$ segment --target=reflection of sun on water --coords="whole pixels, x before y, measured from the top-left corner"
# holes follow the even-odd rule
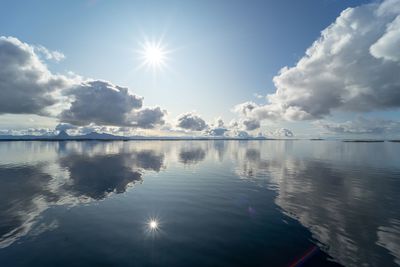
[[[158,223],[155,219],[151,219],[153,220],[150,220],[149,225],[150,230],[157,230],[158,228]]]
[[[147,231],[150,232],[155,232],[159,230],[159,221],[155,218],[151,218],[147,223]]]

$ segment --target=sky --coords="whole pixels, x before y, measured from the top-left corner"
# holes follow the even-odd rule
[[[308,0],[300,1],[115,1],[77,1],[0,1],[0,39],[0,133],[7,134],[30,133],[41,134],[63,129],[71,133],[97,131],[121,134],[175,135],[251,135],[313,137],[373,137],[396,138],[400,132],[399,112],[400,100],[400,47],[400,0],[372,1]]]

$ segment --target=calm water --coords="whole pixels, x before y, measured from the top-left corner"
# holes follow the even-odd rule
[[[306,266],[400,266],[400,143],[346,143],[331,141],[149,141],[133,142],[0,142],[0,266],[244,266],[291,266],[303,258]],[[158,224],[153,228],[149,226],[152,219]]]

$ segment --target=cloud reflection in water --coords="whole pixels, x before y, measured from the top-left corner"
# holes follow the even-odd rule
[[[213,164],[229,164],[238,177],[276,192],[275,202],[282,212],[297,220],[310,231],[320,247],[338,262],[348,266],[391,266],[400,262],[400,214],[398,209],[400,202],[398,191],[400,187],[398,151],[386,144],[351,144],[336,142],[285,141],[259,141],[249,142],[223,141],[207,142],[197,141],[193,142],[71,142],[49,143],[42,142],[0,143],[0,247],[6,247],[27,234],[38,234],[57,227],[57,221],[44,225],[37,222],[40,214],[52,205],[74,205],[102,200],[111,195],[123,193],[137,182],[142,182],[147,171],[155,172],[166,171],[171,164],[192,166],[201,162],[207,168]],[[255,214],[255,206],[248,210],[250,215]],[[382,155],[377,159],[374,154]],[[392,256],[385,256],[382,251]]]

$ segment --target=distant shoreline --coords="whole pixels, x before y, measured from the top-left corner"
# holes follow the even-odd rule
[[[55,142],[59,142],[76,141],[80,142],[85,141],[112,142],[117,141],[121,141],[125,142],[130,141],[336,141],[348,143],[378,143],[389,142],[400,143],[400,140],[350,140],[328,139],[280,139],[258,138],[149,138],[124,138],[119,138],[104,139],[100,138],[70,138],[66,139],[48,138],[7,138],[1,139],[0,137],[0,142],[19,142],[24,141]]]
[[[288,140],[292,141],[301,139],[264,139],[258,138],[260,139],[254,138],[140,138],[136,139],[132,138],[126,138],[104,139],[93,139],[85,138],[57,139],[48,138],[28,139],[19,138],[21,139],[16,139],[10,138],[12,139],[0,139],[0,142],[5,141],[37,141],[54,142],[77,141],[102,141],[106,142],[113,141],[166,141],[277,141]]]

